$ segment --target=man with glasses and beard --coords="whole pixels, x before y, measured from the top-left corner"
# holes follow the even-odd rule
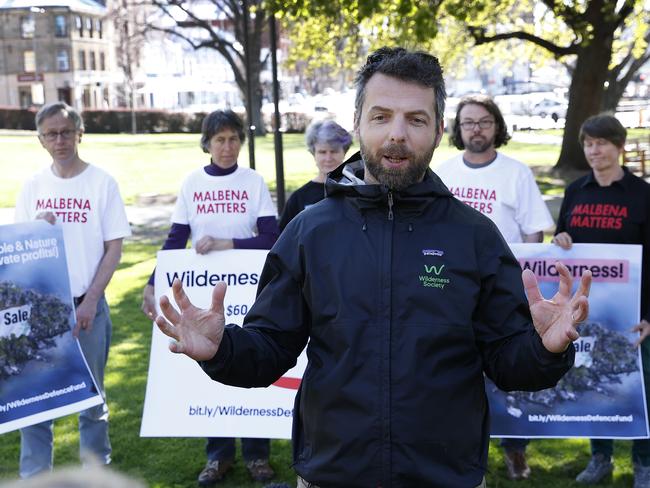
[[[356,77],[355,126],[362,150],[331,173],[326,183],[326,198],[297,215],[287,226],[267,257],[255,302],[242,328],[225,324],[223,311],[224,283],[214,288],[210,310],[200,310],[191,304],[177,279],[172,287],[178,310],[163,296],[157,326],[172,339],[169,350],[193,357],[214,380],[241,387],[267,387],[293,366],[306,345],[308,362],[295,402],[293,421],[293,466],[299,475],[299,486],[356,487],[438,486],[485,487],[489,433],[489,420],[483,372],[504,390],[539,389],[552,386],[573,364],[576,324],[587,316],[590,276],[587,271],[572,298],[570,272],[560,264],[562,289],[550,300],[544,300],[530,269],[523,274],[492,221],[455,199],[428,166],[442,135],[445,92],[441,67],[433,55],[396,48],[383,48],[370,55]]]
[[[542,242],[544,230],[553,227],[554,222],[542,197],[531,170],[527,165],[506,156],[496,150],[510,139],[504,119],[498,107],[490,97],[483,95],[473,95],[462,98],[458,105],[450,140],[457,148],[465,151],[436,167],[435,171],[455,197],[489,217],[497,226],[508,243],[533,242]]]
[[[552,227],[554,223],[529,166],[495,151],[510,139],[504,119],[497,105],[490,97],[483,95],[473,95],[462,98],[458,105],[450,139],[455,146],[463,152],[436,167],[436,172],[455,197],[484,214],[494,222],[507,243],[542,242],[544,230]],[[513,480],[530,478],[530,469],[526,460],[527,438],[506,438],[501,441],[508,477]]]

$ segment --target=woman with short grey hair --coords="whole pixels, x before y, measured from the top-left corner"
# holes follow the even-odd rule
[[[325,192],[325,181],[328,174],[342,164],[346,153],[352,143],[352,138],[348,131],[332,120],[313,122],[307,129],[305,138],[308,150],[313,155],[319,173],[310,181],[291,194],[287,202],[279,224],[280,230],[284,230],[287,224],[301,211],[323,199]]]

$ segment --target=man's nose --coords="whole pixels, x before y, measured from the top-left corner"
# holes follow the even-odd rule
[[[406,138],[406,122],[403,118],[395,117],[392,121],[389,134],[391,142],[403,142]]]

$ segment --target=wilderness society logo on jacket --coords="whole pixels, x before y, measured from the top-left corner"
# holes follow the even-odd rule
[[[422,268],[423,274],[419,274],[419,280],[422,286],[426,288],[433,288],[444,289],[446,285],[450,283],[450,279],[445,277],[446,273],[445,266],[446,266],[442,260],[436,260],[436,263],[424,263]],[[427,257],[438,258],[444,256],[444,251],[431,249],[423,249],[422,252],[423,256]]]

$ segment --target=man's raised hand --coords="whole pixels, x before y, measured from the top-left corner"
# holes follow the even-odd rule
[[[157,316],[155,321],[160,330],[175,341],[170,343],[169,350],[175,353],[182,353],[197,361],[211,359],[216,353],[223,337],[225,322],[223,303],[227,285],[221,282],[214,287],[212,294],[212,302],[210,308],[206,310],[195,307],[185,293],[179,280],[175,279],[172,285],[172,293],[180,310],[175,309],[166,296],[161,297],[160,304],[162,315]]]
[[[556,267],[560,275],[559,291],[549,300],[545,300],[542,296],[534,274],[530,269],[523,270],[522,278],[528,299],[530,310],[534,325],[546,349],[551,352],[558,353],[564,352],[572,342],[579,338],[576,325],[586,319],[588,315],[588,297],[591,284],[591,271],[585,271],[581,277],[579,287],[571,297],[572,277],[566,266],[558,262]]]

